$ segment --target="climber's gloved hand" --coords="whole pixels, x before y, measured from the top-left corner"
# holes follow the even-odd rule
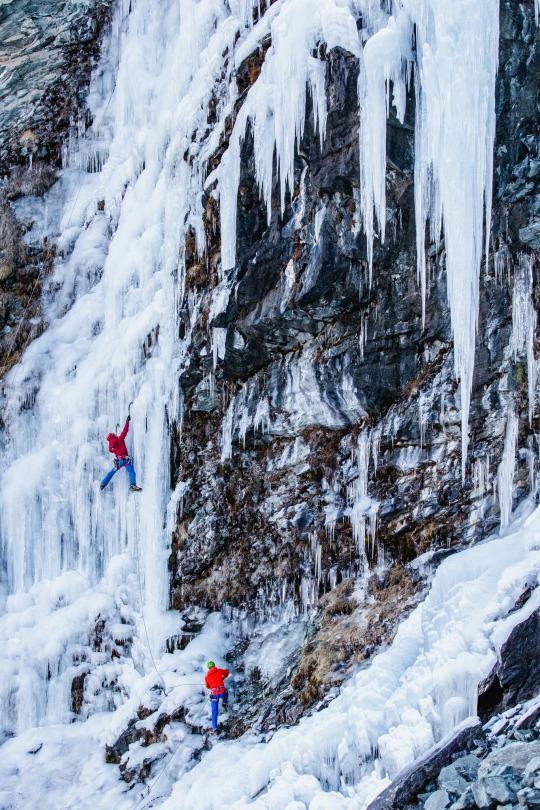
[[[129,422],[130,422],[131,418],[130,414],[128,414],[127,417],[126,421]]]

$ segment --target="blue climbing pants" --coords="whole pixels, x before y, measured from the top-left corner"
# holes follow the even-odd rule
[[[130,484],[132,486],[136,486],[136,475],[131,458],[127,457],[128,458],[116,459],[115,460],[113,469],[108,472],[101,482],[101,487],[104,488],[110,481],[115,474],[124,466],[129,476]]]
[[[212,694],[211,697],[212,726],[215,732],[218,726],[218,722],[219,700],[222,699],[223,709],[227,711],[228,705],[228,692],[226,689],[223,693],[216,695]]]

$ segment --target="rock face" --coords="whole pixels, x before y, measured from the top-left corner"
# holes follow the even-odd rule
[[[499,712],[533,697],[540,692],[540,610],[536,609],[528,619],[517,625],[501,648],[499,661],[481,688],[478,705],[478,713],[485,720],[495,712]]]
[[[57,164],[60,158],[62,145],[70,126],[75,126],[82,109],[91,69],[99,50],[100,35],[104,22],[109,18],[110,0],[5,0],[0,7],[0,168],[4,171],[20,161],[26,162],[30,156]]]
[[[498,121],[492,235],[495,257],[483,271],[466,477],[461,476],[459,396],[453,372],[452,335],[446,293],[444,244],[432,249],[426,323],[422,325],[420,292],[416,279],[413,172],[414,101],[403,126],[391,115],[388,132],[386,241],[376,244],[371,284],[359,213],[357,62],[339,48],[327,53],[328,125],[322,148],[309,120],[297,160],[294,192],[281,217],[277,189],[269,227],[256,183],[251,136],[244,143],[238,201],[237,254],[233,293],[218,313],[211,303],[220,255],[220,236],[215,199],[205,200],[208,252],[204,262],[188,244],[186,287],[202,296],[187,368],[180,381],[184,402],[183,425],[173,436],[171,459],[172,483],[183,487],[182,507],[170,555],[171,605],[182,610],[196,603],[214,609],[226,602],[241,610],[255,609],[260,615],[291,595],[300,606],[314,605],[326,591],[384,559],[402,568],[421,552],[448,553],[487,535],[530,490],[529,466],[539,427],[538,414],[528,420],[528,382],[525,353],[512,353],[512,305],[522,290],[538,311],[540,291],[532,257],[538,220],[538,165],[533,146],[537,132],[538,44],[532,2],[517,5],[507,0],[501,4],[500,70],[497,86]],[[240,93],[256,79],[262,54],[257,52],[237,71]],[[319,671],[313,682],[296,679],[311,701],[324,692],[325,676]],[[512,444],[514,413],[517,417],[517,454]],[[362,660],[363,639],[349,659]],[[499,472],[506,435],[509,457]],[[189,330],[191,313],[185,308],[182,329]],[[507,463],[513,486],[504,486]],[[385,588],[376,596],[385,605]]]
[[[54,249],[46,244],[30,247],[24,243],[24,227],[17,222],[10,205],[14,200],[44,194],[53,184],[62,161],[62,149],[72,130],[81,131],[88,122],[85,117],[84,100],[92,68],[98,55],[101,34],[109,16],[112,0],[5,0],[0,6],[0,177],[5,176],[0,182],[0,380],[16,362],[28,344],[43,331],[40,298],[43,279],[52,268]]]

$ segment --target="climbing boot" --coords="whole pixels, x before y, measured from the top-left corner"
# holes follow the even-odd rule
[[[136,485],[130,485],[130,491],[133,492],[138,492],[142,491],[142,488]]]

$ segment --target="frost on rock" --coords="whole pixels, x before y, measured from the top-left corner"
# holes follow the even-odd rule
[[[347,358],[336,358],[327,368],[316,362],[313,348],[299,354],[287,357],[271,366],[268,396],[259,392],[258,378],[243,385],[231,399],[222,422],[221,461],[232,458],[234,442],[238,440],[245,448],[246,435],[251,431],[278,436],[296,435],[303,429],[314,426],[337,428],[351,424],[358,419],[366,416],[361,397],[347,368]],[[331,385],[323,382],[326,376],[330,382],[337,376],[340,384],[330,391]],[[273,384],[273,380],[283,381],[279,385]]]

